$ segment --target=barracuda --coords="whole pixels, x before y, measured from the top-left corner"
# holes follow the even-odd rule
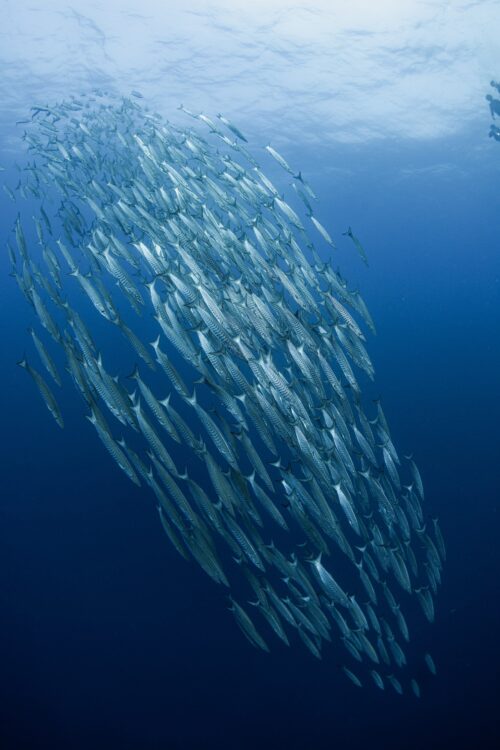
[[[420,605],[423,618],[433,621],[446,549],[437,519],[425,523],[423,480],[412,458],[399,461],[380,403],[366,405],[362,391],[374,372],[365,346],[367,328],[376,329],[359,291],[352,291],[328,259],[336,242],[314,215],[312,188],[271,145],[260,151],[263,159],[273,160],[292,177],[293,190],[286,197],[242,144],[248,140],[230,120],[180,109],[190,120],[190,127],[176,126],[145,110],[139,92],[118,100],[97,92],[86,100],[35,108],[25,136],[30,162],[22,172],[19,191],[6,190],[20,204],[9,251],[13,275],[33,312],[31,335],[42,364],[57,384],[74,385],[90,410],[89,419],[118,468],[155,501],[165,533],[181,556],[198,564],[215,582],[238,590],[243,579],[253,606],[249,613],[231,597],[230,610],[251,644],[267,652],[260,626],[284,644],[302,643],[317,659],[329,652],[322,646],[336,635],[357,667],[340,666],[355,686],[370,685],[421,695],[393,632],[409,640],[407,604],[412,595]],[[63,420],[58,404],[41,375],[24,358],[19,364],[31,375],[48,409],[62,428]],[[347,238],[366,262],[365,251],[349,227]],[[42,327],[53,337],[48,349],[37,331]],[[21,206],[23,194],[30,197],[29,213]],[[110,376],[98,351],[118,374]],[[434,662],[426,655],[427,667],[435,674]]]

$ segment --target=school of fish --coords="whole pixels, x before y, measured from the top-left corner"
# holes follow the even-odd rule
[[[254,646],[267,650],[270,637],[302,643],[318,659],[325,641],[335,641],[336,659],[352,683],[421,694],[418,682],[410,675],[405,650],[410,634],[407,613],[434,621],[434,602],[446,553],[438,522],[424,516],[422,478],[412,458],[398,457],[379,401],[365,415],[360,382],[374,374],[365,345],[365,330],[376,330],[359,292],[351,290],[331,262],[336,243],[314,215],[316,196],[304,178],[270,145],[263,157],[274,160],[293,187],[290,202],[262,171],[240,130],[222,114],[213,119],[180,107],[187,126],[177,127],[145,108],[137,91],[122,99],[98,91],[51,106],[36,106],[23,124],[26,159],[17,188],[4,188],[20,208],[8,246],[14,278],[33,311],[32,339],[44,376],[26,355],[19,363],[29,373],[59,427],[65,424],[54,391],[71,381],[84,399],[88,418],[111,457],[131,481],[152,490],[165,533],[181,556],[196,561],[215,582],[230,590],[229,606],[239,627]],[[366,263],[365,251],[349,226],[345,235]],[[435,674],[433,658],[425,654],[425,665]],[[32,215],[24,216],[23,197]]]

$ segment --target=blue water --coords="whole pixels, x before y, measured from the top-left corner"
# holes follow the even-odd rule
[[[343,137],[358,127],[353,108],[352,124],[311,134],[306,99],[290,82],[280,84],[305,121],[302,136],[297,111],[289,123],[294,135],[287,139],[285,118],[275,139],[289,162],[300,166],[322,200],[317,215],[337,239],[350,223],[367,249],[369,268],[344,244],[337,262],[352,286],[358,283],[379,331],[367,344],[376,369],[376,382],[398,451],[415,455],[426,486],[426,514],[439,517],[449,552],[432,627],[420,619],[413,629],[409,652],[431,651],[439,669],[435,679],[423,669],[417,674],[423,697],[353,687],[340,672],[340,645],[330,644],[321,663],[295,644],[290,650],[275,641],[270,654],[259,653],[243,638],[227,610],[225,595],[195,565],[184,562],[168,544],[149,493],[134,486],[115,468],[86,420],[78,397],[67,387],[60,398],[66,424],[63,432],[55,425],[29,378],[15,364],[30,343],[25,329],[34,321],[9,274],[6,252],[0,257],[3,486],[0,499],[0,748],[46,748],[272,749],[498,747],[499,602],[500,350],[500,199],[498,188],[500,145],[487,137],[491,118],[484,98],[499,67],[486,68],[482,79],[470,92],[466,111],[460,98],[444,102],[446,124],[431,136],[382,129],[378,138]],[[22,79],[2,117],[2,177],[15,184],[14,162],[23,149],[12,123],[36,100],[33,78]],[[181,98],[186,105],[212,115],[222,108],[243,128],[252,109],[253,92],[238,91],[245,118],[234,112],[227,80],[213,109],[206,102],[210,81],[198,96],[194,81],[211,78],[209,69],[192,75]],[[105,74],[100,66],[83,68],[80,76],[66,72],[53,90],[47,72],[47,95],[84,91],[82,84]],[[267,121],[260,101],[248,126],[254,150],[273,137],[274,110]],[[337,97],[340,111],[366,96],[355,72]],[[2,243],[12,228],[17,210],[4,194],[0,199]],[[182,89],[183,67],[173,73],[175,91]],[[120,80],[124,72],[110,65],[105,75]],[[19,32],[15,9],[9,5],[9,23]],[[38,45],[35,24],[31,33],[35,65]],[[405,122],[405,102],[398,101],[399,122]],[[414,112],[421,133],[426,113]],[[173,104],[165,114],[179,123]],[[224,67],[224,46],[214,58]],[[136,70],[133,87],[141,88]]]

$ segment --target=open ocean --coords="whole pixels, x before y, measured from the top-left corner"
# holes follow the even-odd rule
[[[2,420],[0,519],[0,750],[110,750],[271,750],[493,748],[499,747],[500,521],[500,143],[488,134],[494,121],[485,96],[500,97],[490,81],[500,79],[500,2],[353,1],[267,2],[194,1],[29,2],[0,2],[0,149],[1,181],[14,192],[0,191],[1,388]],[[64,387],[53,386],[66,425],[60,430],[30,378],[16,363],[25,356],[47,378],[27,330],[37,319],[12,278],[6,243],[15,246],[14,228],[20,205],[27,226],[39,203],[31,196],[19,198],[19,167],[31,158],[22,137],[35,105],[57,107],[60,101],[87,96],[97,88],[119,97],[141,92],[139,103],[173,124],[209,138],[207,127],[178,111],[179,104],[216,120],[220,112],[245,133],[248,149],[292,205],[291,177],[264,150],[269,143],[304,176],[318,197],[314,214],[339,246],[334,251],[315,234],[324,260],[332,256],[350,289],[359,289],[377,326],[376,336],[366,330],[366,347],[375,368],[375,382],[363,381],[369,416],[379,396],[399,455],[412,453],[424,481],[424,519],[439,518],[447,553],[431,624],[418,607],[409,610],[410,641],[404,647],[422,694],[417,700],[406,683],[403,696],[367,681],[360,690],[341,673],[348,656],[336,632],[317,661],[295,636],[289,649],[256,619],[271,652],[256,649],[244,638],[228,609],[227,589],[214,583],[194,561],[183,561],[164,534],[150,488],[134,486],[112,461],[85,415],[89,411],[65,372],[63,355],[55,354]],[[115,333],[95,314],[95,332],[110,372],[115,375]],[[367,252],[367,267],[343,234],[350,225]],[[148,315],[138,328],[146,346],[152,339]],[[427,651],[433,655],[438,674],[431,675],[422,658]],[[178,464],[192,466],[193,454],[186,446]],[[29,246],[37,245],[34,227],[24,228]],[[248,595],[236,589],[243,606]]]

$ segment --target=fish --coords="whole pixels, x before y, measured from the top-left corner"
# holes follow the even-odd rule
[[[352,241],[358,253],[362,259],[364,263],[368,266],[368,259],[365,251],[358,238],[354,234],[351,228],[352,227],[348,227],[347,231],[343,233],[343,236],[348,236]]]
[[[349,679],[355,686],[360,688],[363,686],[361,681],[351,670],[344,666],[342,666],[342,668],[345,674]]]
[[[324,567],[321,562],[321,552],[316,559],[312,561],[315,570],[325,594],[335,603],[341,604],[345,607],[349,607],[349,601],[348,597],[328,571]]]
[[[381,676],[376,670],[371,670],[371,672],[370,673],[376,686],[381,690],[384,690],[385,688],[382,677]]]
[[[228,129],[232,132],[241,140],[245,142],[248,142],[246,138],[238,128],[225,117],[219,113],[217,116],[219,120],[225,124]]]
[[[416,680],[413,677],[410,682],[411,687],[414,694],[416,698],[420,698],[421,693],[419,685]]]
[[[64,421],[61,412],[54,395],[40,373],[28,363],[26,357],[25,357],[16,363],[22,368],[26,370],[35,383],[44,401],[47,408],[50,412],[60,428],[64,428]]]
[[[323,225],[311,214],[310,219],[311,221],[319,233],[323,238],[332,248],[336,247],[330,235]]]
[[[233,599],[231,599],[230,610],[232,611],[236,621],[240,628],[251,644],[265,651],[269,651],[267,644],[258,632],[250,618],[243,608]]]
[[[437,671],[433,657],[428,653],[427,652],[424,656],[424,660],[427,667],[430,673],[435,676],[437,673]]]
[[[356,673],[346,666],[342,673],[358,687],[402,690],[406,684],[417,694],[411,677],[398,679],[408,668],[401,642],[408,642],[414,618],[432,621],[447,552],[438,521],[427,510],[422,477],[413,458],[400,461],[381,404],[365,398],[364,381],[375,376],[369,355],[369,336],[376,328],[359,290],[352,290],[332,261],[323,262],[314,243],[319,239],[335,249],[330,227],[319,222],[313,211],[314,190],[270,144],[263,150],[281,167],[292,186],[271,181],[252,154],[252,147],[240,128],[220,112],[216,117],[179,107],[190,125],[175,124],[148,110],[140,91],[123,98],[100,92],[34,108],[26,129],[26,157],[18,185],[7,189],[18,209],[8,245],[12,275],[29,306],[31,338],[46,371],[63,392],[73,388],[83,397],[89,420],[116,466],[153,502],[166,538],[183,560],[192,562],[229,594],[229,607],[240,629],[252,645],[267,653],[273,640],[307,649],[314,658],[328,658],[330,642],[344,645],[346,658],[356,661]],[[46,381],[23,357],[19,364],[30,374],[54,419],[63,427],[61,411]],[[346,233],[365,262],[367,255],[350,227]],[[407,605],[410,596],[420,602],[421,614]],[[64,361],[69,378],[59,376],[59,361]]]
[[[400,682],[393,674],[389,674],[388,676],[387,674],[387,679],[397,693],[401,695],[403,694],[403,690],[402,686]]]
[[[59,386],[62,384],[61,379],[54,362],[47,350],[43,342],[38,335],[34,328],[30,327],[28,330],[32,337],[36,349],[39,355],[40,359],[48,373],[50,374],[55,383]]]
[[[106,423],[102,415],[98,416],[96,407],[94,406],[91,411],[91,415],[87,415],[88,420],[93,424],[101,440],[118,466],[129,478],[135,485],[140,486],[140,482],[130,462],[118,444],[113,438]]]
[[[286,161],[269,143],[265,148],[266,150],[272,157],[284,170],[288,172],[295,177],[295,174]]]

